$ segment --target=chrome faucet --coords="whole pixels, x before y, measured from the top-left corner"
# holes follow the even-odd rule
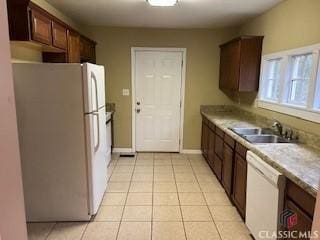
[[[278,121],[276,119],[273,123],[272,127],[275,128],[276,128],[276,129],[280,136],[282,136],[283,132],[283,127],[281,123]]]

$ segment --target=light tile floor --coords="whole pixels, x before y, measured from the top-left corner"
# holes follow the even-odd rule
[[[57,223],[28,223],[28,229],[29,240],[155,240],[241,240],[251,239],[248,230],[236,210],[231,204],[222,187],[201,155],[193,155],[162,153],[142,153],[133,158],[121,158],[117,155],[113,155],[113,159],[109,167],[109,183],[101,206],[96,216],[91,222]]]

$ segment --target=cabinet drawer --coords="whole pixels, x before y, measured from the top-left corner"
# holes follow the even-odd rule
[[[209,124],[209,120],[204,116],[202,116],[203,122],[204,123],[207,125]]]
[[[215,148],[214,150],[216,155],[221,159],[223,158],[223,137],[222,139],[219,135],[215,134]]]
[[[59,23],[53,22],[52,24],[53,42],[53,46],[60,48],[64,50],[68,49],[67,48],[67,29]]]
[[[233,149],[235,148],[235,140],[231,137],[229,135],[225,134],[224,136],[224,140],[226,144],[229,144],[227,145]]]
[[[220,128],[216,127],[216,134],[220,136],[222,139],[224,136],[224,130],[223,132]]]
[[[297,205],[311,217],[313,217],[315,206],[316,200],[313,196],[306,192],[300,187],[291,181],[289,180],[287,180],[286,189],[286,197],[290,199],[292,201]]]
[[[236,148],[235,149],[238,154],[245,159],[246,159],[247,148],[244,147],[244,146],[237,142],[236,144]]]
[[[52,45],[52,30],[51,19],[45,15],[33,9],[31,11],[30,9],[31,15],[31,27],[32,31],[31,36],[32,40],[48,45]]]
[[[209,122],[209,127],[214,133],[215,131],[215,126],[210,120]]]

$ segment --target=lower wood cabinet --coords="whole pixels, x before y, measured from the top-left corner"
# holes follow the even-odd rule
[[[222,159],[220,159],[220,157],[216,154],[215,153],[214,163],[214,167],[213,169],[216,176],[219,180],[220,182],[222,179],[222,168],[223,166],[222,167],[223,162],[222,164]]]
[[[300,187],[288,179],[286,184],[285,195],[285,200],[284,209],[289,210],[296,214],[297,220],[296,224],[288,228],[284,227],[284,230],[291,232],[301,233],[302,234],[311,231],[314,214],[314,211],[316,202],[315,198]],[[293,237],[294,238],[287,238],[288,240],[294,239],[298,239]],[[307,237],[303,238],[297,238],[300,239],[310,239]]]
[[[232,197],[233,201],[237,208],[242,218],[245,218],[246,203],[246,196],[247,176],[247,163],[246,159],[245,159],[237,153],[235,154],[234,165],[233,186],[233,192]]]
[[[233,178],[233,170],[234,154],[234,150],[225,143],[224,145],[223,156],[223,161],[222,166],[223,164],[222,179],[222,184],[228,196],[231,196],[232,192]]]
[[[291,232],[296,232],[305,233],[309,231],[311,232],[313,219],[309,216],[297,205],[293,202],[289,200],[287,200],[285,204],[285,209],[286,209],[290,210],[296,214],[297,218],[297,224],[292,227],[289,228],[291,229],[285,229]],[[298,239],[294,236],[291,238],[286,238],[289,240]],[[307,240],[311,238],[305,237],[302,238],[297,238],[300,239]]]
[[[207,161],[209,165],[213,170],[214,168],[215,154],[214,150],[215,142],[215,133],[212,129],[208,129],[210,130],[209,132],[209,136],[208,153],[208,161]]]
[[[202,153],[206,160],[208,161],[208,154],[209,138],[209,129],[210,131],[209,127],[205,121],[203,121],[202,124],[202,130],[201,143],[201,147]]]
[[[239,212],[242,218],[245,219],[246,207],[247,170],[246,154],[248,149],[217,127],[213,125],[210,121],[203,116],[201,143],[201,147],[203,155],[216,176],[220,181],[226,192]],[[311,231],[316,200],[316,199],[300,187],[288,179],[287,178],[285,192],[284,209],[290,210],[297,215],[298,223],[289,229],[284,229],[282,230],[291,231],[306,232]],[[297,239],[297,238],[288,238],[288,240]],[[300,239],[310,239],[308,238],[298,238]]]

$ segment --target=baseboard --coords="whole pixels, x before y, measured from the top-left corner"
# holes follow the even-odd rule
[[[186,154],[201,154],[202,153],[201,150],[195,150],[197,149],[193,150],[195,149],[184,149],[180,152]]]
[[[112,152],[115,153],[133,153],[132,148],[113,148]]]

